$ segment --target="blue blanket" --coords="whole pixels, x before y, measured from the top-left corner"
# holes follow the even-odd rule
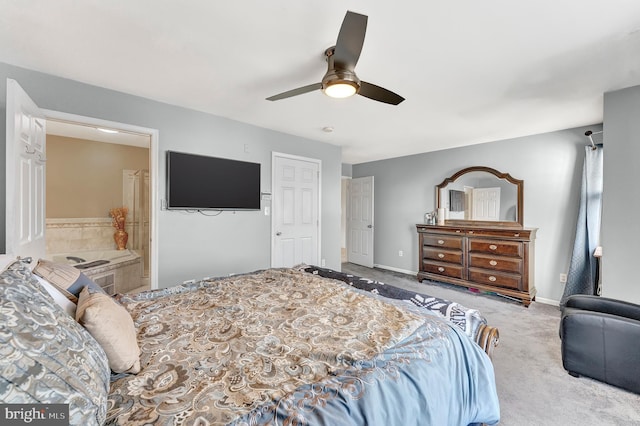
[[[424,324],[409,338],[371,360],[360,364],[335,375],[326,381],[297,389],[285,399],[274,401],[232,423],[234,425],[283,425],[292,420],[292,412],[297,413],[302,425],[333,425],[348,426],[469,425],[482,424],[493,425],[499,423],[500,411],[492,364],[484,352],[455,326],[450,325],[443,327]]]

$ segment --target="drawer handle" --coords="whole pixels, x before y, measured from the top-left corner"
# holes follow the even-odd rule
[[[474,231],[468,231],[469,234],[474,234]]]
[[[514,235],[515,237],[519,237],[520,235],[520,233],[515,233]]]
[[[488,263],[492,266],[496,266],[498,263],[497,261],[493,260],[492,260]]]
[[[442,259],[443,258],[446,256],[442,253],[440,253],[439,252],[438,257]]]
[[[497,245],[491,244],[490,246],[489,244],[489,249],[494,250],[496,250],[498,248]]]
[[[437,241],[437,243],[441,245],[445,243],[445,241],[440,239],[440,240]]]
[[[440,272],[444,272],[445,270],[445,268],[443,267],[438,267],[438,271]]]
[[[494,282],[498,279],[494,276],[489,276],[489,281]]]
[[[461,233],[461,230],[456,230],[456,233]]]

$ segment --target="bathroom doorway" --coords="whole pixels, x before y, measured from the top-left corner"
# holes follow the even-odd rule
[[[69,253],[116,249],[114,222],[110,214],[113,208],[126,208],[127,212],[124,228],[128,235],[126,250],[138,254],[141,265],[141,280],[135,290],[157,288],[157,282],[153,236],[154,232],[153,208],[155,204],[153,187],[156,163],[153,154],[157,148],[153,146],[153,140],[158,138],[156,131],[110,122],[47,111],[46,247],[48,254]]]

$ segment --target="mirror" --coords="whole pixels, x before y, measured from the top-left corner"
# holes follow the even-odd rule
[[[462,169],[436,186],[436,205],[438,209],[447,209],[445,224],[461,224],[516,227],[523,227],[523,180],[519,180],[512,177],[507,173],[503,173],[488,167],[477,166]]]

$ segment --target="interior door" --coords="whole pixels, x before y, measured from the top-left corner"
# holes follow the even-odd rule
[[[374,232],[373,234],[374,218],[373,212],[374,200],[374,176],[355,178],[350,180],[348,184],[347,227],[347,256],[349,262],[369,267],[373,267],[373,258],[374,254],[373,245]]]
[[[46,153],[46,120],[42,112],[15,80],[7,79],[6,148],[7,195],[6,200],[6,253],[15,256],[32,257],[36,260],[45,255],[45,175]]]
[[[500,217],[500,190],[499,186],[494,188],[477,188],[473,189],[473,208],[472,219],[475,220],[494,221],[498,221]]]
[[[272,267],[289,267],[302,263],[313,265],[319,265],[319,177],[320,163],[316,160],[274,154],[272,170],[273,176],[272,204],[273,208],[272,225]]]

